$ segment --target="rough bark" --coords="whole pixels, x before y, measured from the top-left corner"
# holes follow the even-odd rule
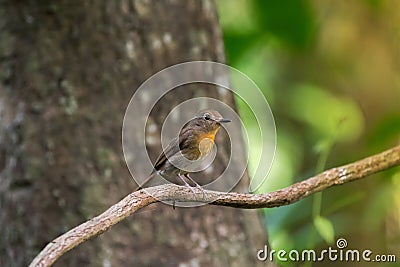
[[[214,5],[209,1],[0,1],[0,176],[0,230],[0,266],[26,266],[45,244],[68,229],[101,212],[136,187],[126,168],[121,147],[121,128],[124,111],[133,92],[146,78],[165,67],[181,62],[193,60],[205,60],[224,61],[222,39]],[[203,207],[192,209],[175,209],[158,204],[131,220],[127,220],[103,235],[86,243],[60,259],[57,266],[145,266],[176,266],[183,263],[217,266],[257,266],[256,251],[263,247],[266,237],[256,212],[235,209]],[[157,106],[151,119],[160,123],[172,106],[199,93],[199,88],[192,86]],[[221,99],[217,91],[205,86],[201,94]],[[159,153],[159,146],[149,147],[153,158]],[[224,101],[233,105],[233,99],[230,94]]]

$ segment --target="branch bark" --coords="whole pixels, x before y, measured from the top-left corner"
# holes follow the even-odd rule
[[[297,183],[283,189],[265,194],[226,193],[207,190],[205,198],[200,191],[195,195],[187,187],[172,185],[162,185],[144,189],[131,193],[119,202],[111,207],[103,213],[92,219],[78,226],[57,238],[50,243],[35,257],[30,266],[49,266],[55,262],[58,258],[70,250],[89,239],[104,232],[109,228],[142,208],[159,201],[200,202],[207,203],[214,205],[248,209],[277,207],[291,204],[312,194],[334,186],[357,180],[378,172],[400,165],[400,145],[383,152],[347,165],[330,169],[306,180]]]

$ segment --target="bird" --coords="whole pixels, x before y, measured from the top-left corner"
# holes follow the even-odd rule
[[[214,146],[215,137],[220,128],[223,123],[231,122],[231,120],[223,117],[217,110],[206,110],[200,112],[183,126],[178,136],[171,140],[169,144],[156,160],[153,167],[153,171],[137,189],[141,188],[146,184],[157,174],[170,181],[177,180],[182,182],[186,186],[195,194],[196,194],[193,188],[188,182],[189,181],[202,191],[204,197],[205,193],[202,187],[189,175],[195,168],[194,166],[198,165],[200,160],[201,160],[208,156],[212,150]]]

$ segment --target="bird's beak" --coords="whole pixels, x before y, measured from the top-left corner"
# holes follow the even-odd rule
[[[222,118],[223,119],[219,119],[218,122],[221,123],[227,123],[232,121],[230,119]]]

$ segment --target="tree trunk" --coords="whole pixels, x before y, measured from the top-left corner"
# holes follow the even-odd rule
[[[124,112],[135,89],[152,74],[168,66],[184,61],[203,60],[224,61],[222,38],[214,4],[209,1],[12,1],[1,1],[0,12],[0,176],[0,230],[0,266],[26,266],[46,243],[67,230],[101,212],[130,192],[136,187],[126,167],[121,146],[121,129]],[[266,266],[257,261],[256,253],[267,240],[257,212],[218,207],[182,208],[173,209],[165,204],[157,204],[121,223],[99,237],[85,243],[61,258],[56,266],[176,266],[184,262],[194,266]],[[182,94],[173,95],[173,100],[160,103],[152,119],[160,124],[173,106],[197,93],[193,85]],[[216,91],[208,86],[204,91],[207,96],[221,99]],[[149,147],[154,158],[161,151],[158,142],[156,147]],[[246,187],[249,177],[244,177],[237,191]],[[225,102],[234,106],[233,98],[230,94]],[[226,141],[223,149],[229,149]]]

